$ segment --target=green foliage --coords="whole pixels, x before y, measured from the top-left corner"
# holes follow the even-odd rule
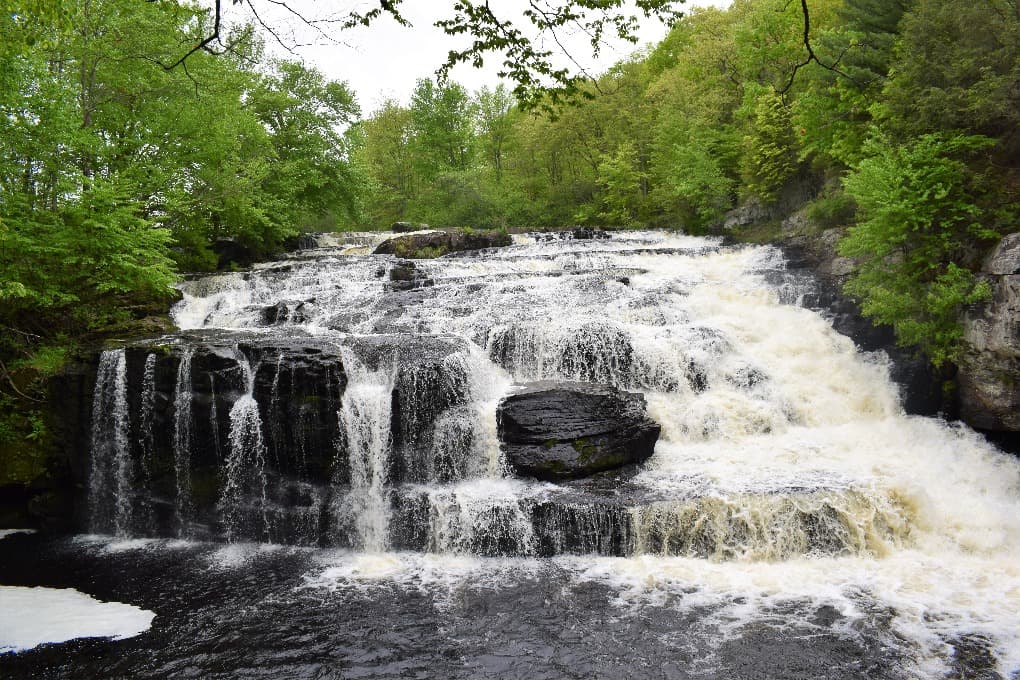
[[[826,229],[846,226],[854,222],[857,210],[857,206],[853,198],[841,190],[835,190],[820,195],[807,206],[806,211],[808,218],[822,229]]]
[[[672,221],[689,230],[697,231],[719,219],[732,204],[736,183],[726,171],[724,164],[726,137],[714,130],[684,126],[671,134],[672,143],[668,143],[664,135],[653,156],[655,198],[664,211],[672,217]]]
[[[148,315],[162,313],[173,296],[178,269],[211,269],[218,263],[211,247],[218,238],[231,238],[256,256],[271,252],[300,225],[328,218],[351,223],[357,218],[366,183],[364,170],[352,160],[353,140],[340,131],[360,114],[350,90],[296,63],[266,61],[251,27],[232,28],[225,55],[196,51],[183,66],[168,69],[209,27],[209,12],[191,4],[104,0],[76,3],[16,0],[0,14],[0,403],[0,479],[28,480],[45,466],[45,434],[38,401],[46,398],[44,382],[80,338],[115,323],[123,330]]]
[[[901,343],[920,347],[937,366],[956,357],[963,336],[957,320],[961,307],[984,299],[990,291],[962,264],[974,242],[991,242],[998,235],[984,223],[986,217],[976,197],[977,180],[965,160],[976,152],[993,145],[993,140],[981,136],[926,134],[904,146],[896,146],[879,136],[867,146],[868,156],[843,180],[847,192],[861,209],[862,221],[852,228],[839,246],[842,254],[863,259],[860,269],[847,285],[848,292],[861,300],[864,313],[882,323],[892,325]]]
[[[637,215],[641,202],[645,177],[638,164],[637,152],[632,144],[623,144],[612,154],[602,158],[598,165],[596,180],[601,190],[597,204],[591,209],[581,212],[578,217],[582,222],[596,221],[600,223],[619,226],[632,227],[638,224]]]
[[[750,132],[744,138],[746,150],[744,158],[745,183],[748,189],[767,203],[775,199],[779,190],[794,176],[798,169],[798,153],[789,109],[776,93],[765,91],[756,95],[752,92]]]
[[[1015,131],[1020,121],[1020,18],[1013,0],[984,0],[972,3],[960,3],[949,0],[919,0],[903,18],[900,38],[880,109],[892,128],[907,134],[958,129],[996,136]]]

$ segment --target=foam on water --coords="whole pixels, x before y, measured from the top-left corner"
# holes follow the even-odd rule
[[[102,602],[73,589],[35,588],[0,586],[0,653],[22,651],[44,644],[61,642],[82,637],[105,637],[123,639],[140,634],[150,627],[155,614],[131,605],[113,602]]]

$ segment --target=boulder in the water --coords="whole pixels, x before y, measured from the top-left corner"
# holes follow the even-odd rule
[[[509,462],[519,474],[549,481],[560,481],[585,477],[600,472],[642,462],[651,456],[661,428],[646,415],[644,395],[619,390],[610,386],[564,381],[541,381],[505,398],[497,408],[497,424],[500,442]]]
[[[571,232],[572,238],[576,240],[594,240],[609,239],[610,235],[608,232],[602,229],[589,227],[578,227]]]
[[[405,233],[425,230],[429,229],[429,225],[424,223],[415,223],[404,221],[397,221],[392,224],[391,231],[398,233]]]
[[[375,249],[374,254],[391,254],[406,258],[418,259],[433,258],[457,251],[479,250],[489,248],[507,246],[512,243],[511,237],[504,231],[436,231],[405,234],[386,240]]]
[[[299,324],[307,322],[309,317],[310,305],[303,301],[280,301],[273,305],[265,307],[261,310],[260,317],[261,324],[265,326],[281,325],[288,323]]]
[[[400,260],[393,265],[389,271],[389,282],[387,289],[396,291],[413,290],[434,285],[434,280],[430,278],[423,272],[418,269],[416,263],[411,260]]]

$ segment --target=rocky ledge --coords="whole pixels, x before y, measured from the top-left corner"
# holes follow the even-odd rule
[[[647,416],[644,395],[619,390],[609,386],[565,381],[542,381],[527,385],[524,389],[505,398],[497,408],[497,425],[500,442],[508,461],[519,474],[549,481],[562,481],[584,477],[600,472],[642,462],[651,457],[661,427]]]
[[[964,319],[964,332],[968,347],[960,362],[958,378],[960,391],[961,415],[965,421],[977,428],[997,432],[1020,432],[1020,315],[1020,232],[1005,237],[983,262],[981,276],[990,286],[992,294],[989,300],[968,311]]]
[[[409,233],[386,240],[375,249],[374,254],[390,254],[405,258],[420,259],[438,257],[452,252],[484,249],[511,245],[512,239],[505,231],[431,231]]]

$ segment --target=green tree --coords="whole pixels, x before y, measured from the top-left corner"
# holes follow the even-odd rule
[[[412,126],[411,112],[394,101],[387,101],[374,115],[359,125],[362,140],[356,152],[367,170],[370,183],[367,221],[372,228],[387,227],[395,221],[404,220],[417,196],[419,183],[414,158],[414,134]]]
[[[928,134],[900,147],[879,136],[867,144],[867,155],[843,181],[846,191],[858,204],[863,220],[851,229],[840,245],[841,254],[861,258],[860,268],[847,284],[847,292],[861,300],[863,312],[878,322],[893,326],[899,343],[920,347],[937,366],[956,358],[963,338],[958,316],[962,305],[980,301],[990,293],[986,283],[978,282],[967,265],[980,242],[990,243],[999,235],[987,225],[990,216],[979,206],[981,181],[965,161],[975,153],[992,145],[994,140],[978,136]]]
[[[638,166],[637,153],[633,145],[624,144],[617,148],[615,152],[605,157],[598,165],[597,181],[600,191],[594,213],[583,211],[580,216],[584,221],[595,221],[605,224],[630,227],[638,225],[642,194],[642,186],[645,179]]]
[[[987,0],[964,4],[943,0],[920,0],[902,19],[900,38],[890,76],[884,91],[883,113],[889,126],[905,135],[943,130],[964,130],[995,137],[1013,136],[1020,121],[1020,20],[1013,0]]]

